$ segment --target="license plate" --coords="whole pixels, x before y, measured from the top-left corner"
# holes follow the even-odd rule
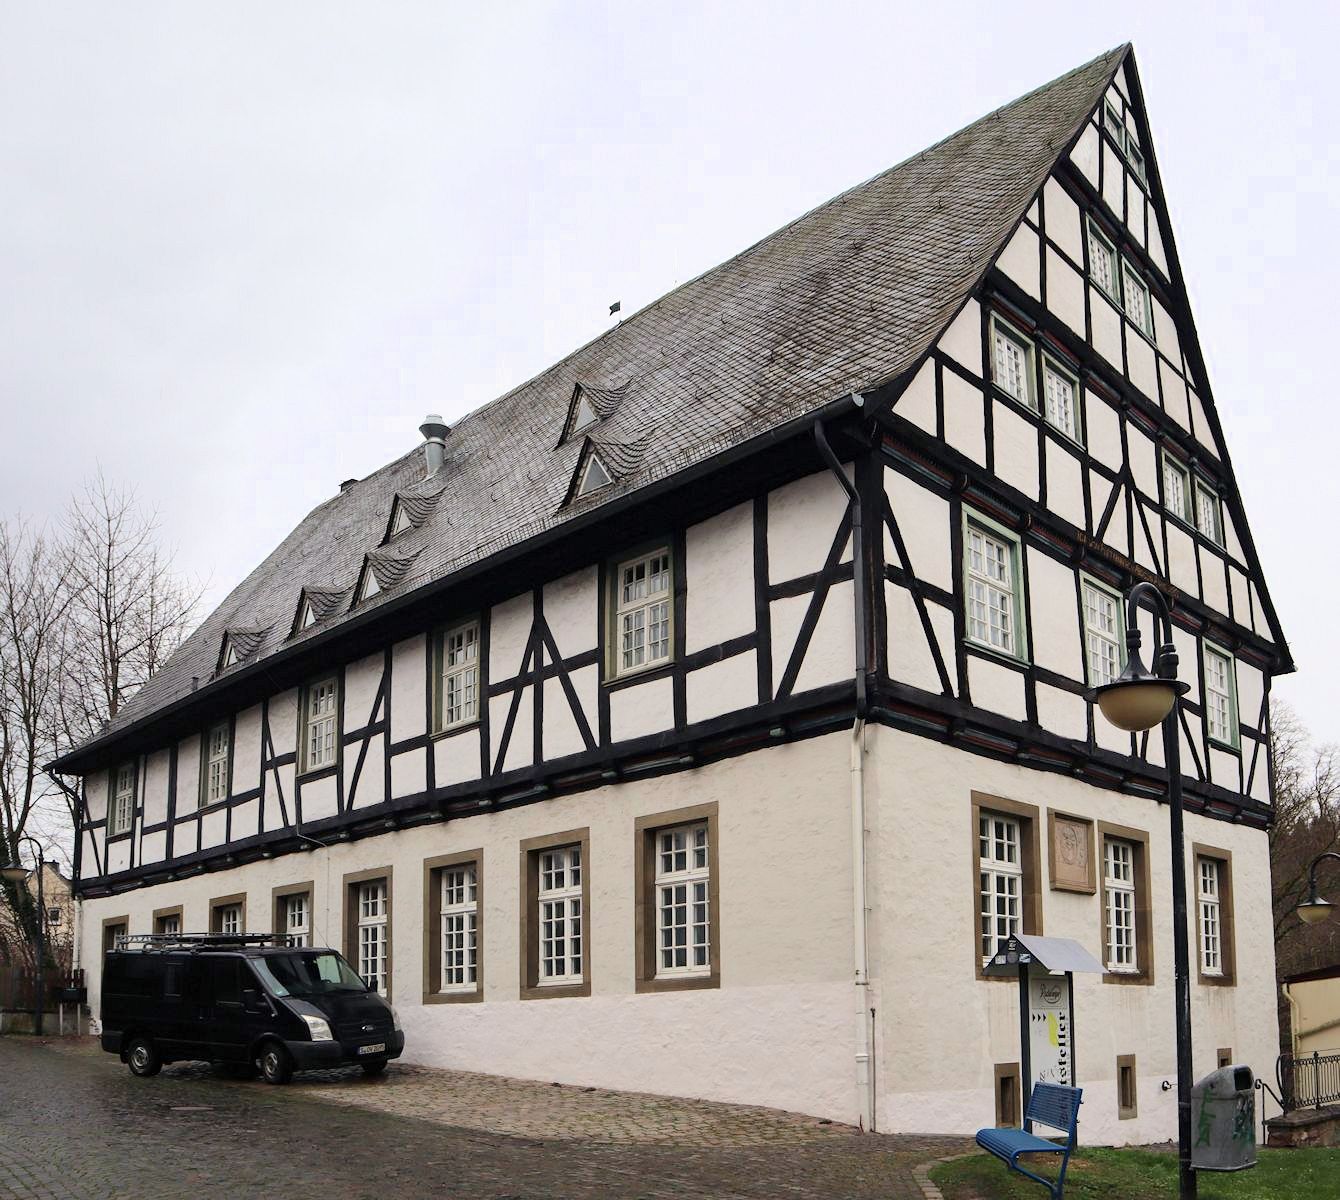
[[[367,1055],[371,1054],[384,1053],[386,1049],[386,1043],[379,1043],[361,1046],[357,1052],[361,1055]]]

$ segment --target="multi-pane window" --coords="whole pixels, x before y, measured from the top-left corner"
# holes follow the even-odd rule
[[[157,918],[155,933],[164,936],[178,936],[181,932],[180,914],[170,913]]]
[[[1116,300],[1119,294],[1119,286],[1117,272],[1117,255],[1113,246],[1091,222],[1088,228],[1090,278],[1106,293]]]
[[[388,893],[386,879],[358,883],[356,895],[357,909],[356,915],[358,972],[370,988],[385,996],[387,992],[386,968],[388,944]]]
[[[711,966],[709,896],[710,874],[708,844],[708,826],[706,822],[658,831],[655,836],[655,894],[657,930],[657,978],[709,973]]]
[[[113,836],[130,830],[133,818],[135,795],[135,769],[133,764],[124,764],[115,770],[113,795],[108,818],[108,833]]]
[[[283,931],[288,945],[302,947],[311,946],[310,909],[310,896],[306,891],[285,896],[282,901],[283,915]]]
[[[332,678],[311,685],[306,689],[303,719],[303,766],[306,771],[334,765],[336,758],[336,721],[338,701],[338,682]]]
[[[477,868],[474,862],[442,869],[440,873],[441,991],[474,991],[478,984],[478,883]]]
[[[979,816],[980,952],[984,961],[988,961],[1008,938],[1022,931],[1022,895],[1023,873],[1021,853],[1020,823],[1016,819],[986,812]]]
[[[973,522],[966,526],[966,588],[968,635],[975,642],[1015,656],[1021,654],[1021,640],[1018,628],[1018,615],[1016,557],[1019,547],[1012,541]]]
[[[1207,645],[1204,652],[1205,696],[1205,707],[1208,735],[1213,740],[1236,748],[1238,742],[1236,726],[1234,675],[1233,663],[1230,656]]]
[[[1104,843],[1104,891],[1106,939],[1106,965],[1109,970],[1119,972],[1134,972],[1139,969],[1136,918],[1135,848],[1130,842],[1108,838]]]
[[[1166,510],[1185,521],[1191,520],[1189,478],[1186,469],[1165,453],[1163,461],[1164,506]]]
[[[204,804],[212,804],[227,798],[229,782],[229,728],[227,723],[220,723],[209,730],[206,736],[205,793]]]
[[[240,903],[230,903],[218,907],[215,911],[216,932],[228,935],[237,935],[242,933],[242,907]]]
[[[1016,333],[1002,322],[993,317],[992,321],[993,365],[993,380],[999,388],[1022,404],[1033,406],[1032,345],[1027,339]]]
[[[582,860],[580,844],[538,852],[538,985],[581,983],[583,976]]]
[[[671,626],[672,580],[671,558],[668,549],[662,548],[642,557],[618,564],[616,576],[615,635],[615,674],[628,673],[669,659],[671,654]]]
[[[1085,578],[1082,583],[1082,601],[1086,654],[1090,686],[1097,687],[1113,682],[1121,672],[1121,645],[1120,602],[1114,594]]]
[[[1217,544],[1223,545],[1222,518],[1219,497],[1211,487],[1198,479],[1195,485],[1195,525],[1200,532]]]
[[[476,721],[479,714],[479,622],[471,622],[448,630],[442,635],[441,654],[441,676],[439,682],[440,728],[446,729]]]
[[[1220,865],[1218,860],[1202,857],[1197,859],[1197,879],[1198,913],[1200,937],[1201,973],[1208,976],[1220,976],[1224,974],[1224,962],[1222,936],[1221,888]]]
[[[1060,370],[1048,360],[1044,360],[1044,415],[1048,423],[1077,442],[1080,438],[1077,414],[1077,385],[1074,379]]]
[[[1145,159],[1133,134],[1126,126],[1116,108],[1109,103],[1104,108],[1104,126],[1131,167],[1133,172],[1142,183],[1147,181]]]
[[[1149,337],[1153,337],[1152,315],[1149,288],[1132,265],[1124,259],[1122,263],[1123,287],[1123,306],[1127,315],[1140,331]]]

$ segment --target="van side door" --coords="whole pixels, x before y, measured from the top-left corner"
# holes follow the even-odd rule
[[[210,989],[213,1001],[209,1029],[209,1037],[213,1052],[210,1057],[218,1061],[231,1062],[246,1062],[248,1041],[242,995],[241,958],[231,955],[221,955],[201,960],[208,970]]]

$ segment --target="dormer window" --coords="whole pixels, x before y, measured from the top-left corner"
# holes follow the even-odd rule
[[[225,642],[222,666],[226,668],[236,665],[240,661],[236,644],[229,637]]]
[[[573,417],[570,433],[576,433],[596,422],[598,418],[590,403],[589,399],[584,391],[579,391],[577,402]]]
[[[298,622],[298,626],[299,630],[304,630],[313,626],[316,622],[316,616],[315,611],[310,600],[305,600],[302,605]]]
[[[361,582],[356,597],[356,602],[361,603],[379,594],[380,588],[369,560],[364,565]]]
[[[397,498],[392,517],[389,537],[394,538],[414,527],[406,507]]]
[[[607,486],[614,481],[596,454],[592,453],[589,458],[576,491],[578,498]]]

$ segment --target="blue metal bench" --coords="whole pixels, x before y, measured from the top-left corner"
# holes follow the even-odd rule
[[[1022,1129],[987,1128],[978,1131],[975,1140],[980,1147],[1005,1162],[1007,1167],[1041,1184],[1048,1189],[1051,1200],[1062,1200],[1066,1170],[1076,1143],[1078,1110],[1081,1103],[1082,1089],[1052,1084],[1040,1083],[1033,1086],[1025,1115],[1025,1121],[1044,1124],[1066,1134],[1066,1142],[1061,1144],[1038,1137]],[[1020,1165],[1018,1160],[1022,1154],[1061,1154],[1059,1175],[1054,1183]]]

